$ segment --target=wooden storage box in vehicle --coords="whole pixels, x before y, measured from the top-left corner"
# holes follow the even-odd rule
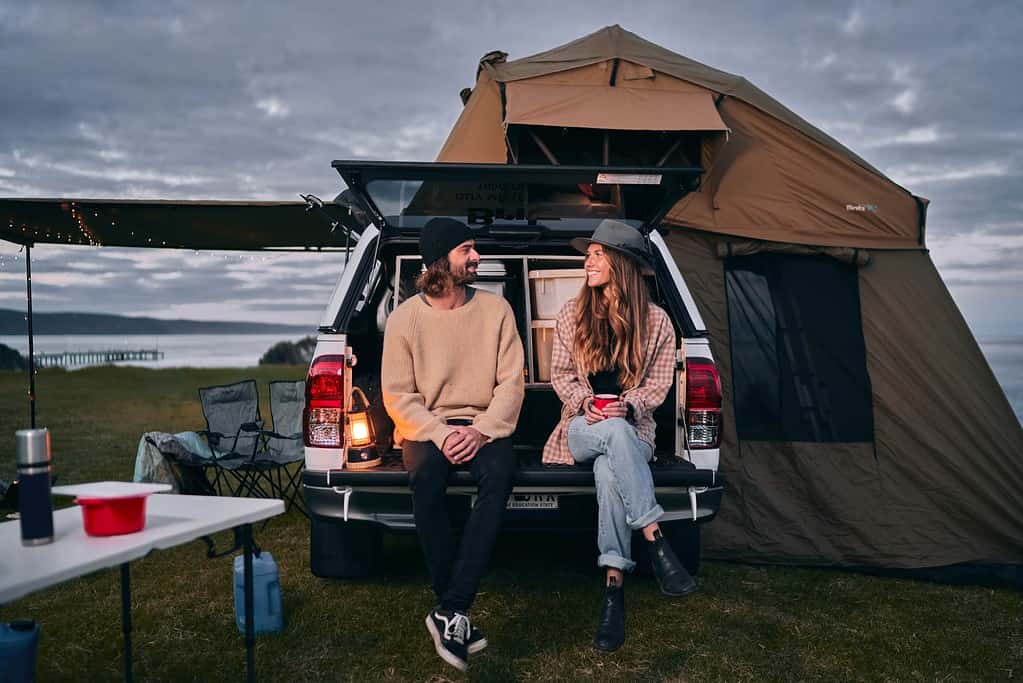
[[[555,320],[533,320],[531,324],[532,329],[536,371],[535,379],[539,382],[549,382],[551,378],[551,361],[555,328]]]

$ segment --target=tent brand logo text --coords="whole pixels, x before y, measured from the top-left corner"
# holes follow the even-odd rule
[[[845,211],[858,212],[877,212],[878,208],[877,204],[845,204]]]

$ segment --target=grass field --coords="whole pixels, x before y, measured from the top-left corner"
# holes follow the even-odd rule
[[[998,681],[1023,679],[1023,594],[1007,589],[948,586],[822,570],[704,562],[700,593],[676,602],[661,597],[650,579],[627,581],[628,641],[619,653],[599,654],[590,647],[600,589],[593,540],[552,537],[504,536],[473,612],[474,621],[486,631],[491,647],[472,660],[469,678],[483,680],[897,681]],[[347,582],[319,580],[309,572],[308,523],[297,513],[273,520],[255,539],[275,556],[280,568],[286,623],[283,634],[257,638],[257,671],[261,680],[451,680],[465,678],[436,658],[421,621],[434,602],[415,538],[394,536],[386,541],[387,570],[372,579]],[[213,370],[153,370],[105,367],[71,372],[42,370],[38,376],[38,425],[51,428],[55,471],[62,483],[131,478],[137,439],[146,430],[178,431],[202,426],[196,388],[255,377],[265,398],[267,381],[303,377],[304,368],[283,367]],[[234,626],[231,559],[207,560],[199,542],[157,553],[132,564],[135,674],[139,681],[244,679],[244,642]],[[42,623],[39,680],[118,681],[122,667],[118,572],[111,570],[73,581],[2,607],[2,619],[33,618]],[[26,375],[0,372],[0,479],[14,476],[13,430],[28,426]]]

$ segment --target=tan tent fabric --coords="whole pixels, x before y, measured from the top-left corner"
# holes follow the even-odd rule
[[[870,260],[870,254],[866,250],[846,248],[812,247],[800,245],[752,240],[734,240],[732,241],[718,241],[715,246],[716,253],[719,258],[747,255],[765,252],[798,255],[826,255],[842,262],[862,266],[867,265]]]
[[[706,177],[702,192],[693,194],[679,202],[667,216],[668,223],[766,240],[818,245],[904,249],[920,247],[918,206],[912,195],[877,175],[866,173],[856,162],[801,135],[798,131],[737,100],[724,100],[719,111],[732,132]]]
[[[551,50],[510,62],[488,62],[480,64],[493,80],[505,82],[536,78],[548,74],[566,71],[617,58],[660,72],[746,102],[796,128],[813,139],[853,158],[864,167],[880,175],[870,164],[775,100],[742,77],[713,68],[675,53],[625,30],[616,24]]]
[[[717,519],[703,530],[707,556],[761,561],[897,568],[938,567],[957,563],[1023,564],[1023,504],[1017,492],[1023,487],[1023,430],[926,252],[873,251],[869,263],[859,269],[861,311],[874,404],[875,444],[774,443],[737,441],[733,419],[726,419],[720,465],[730,484]],[[714,357],[721,375],[725,416],[733,414],[731,361],[723,265],[718,253],[727,249],[724,237],[675,229],[665,238],[707,325]]]
[[[927,253],[876,253],[871,267],[860,272],[860,290],[864,332],[875,399],[875,431],[879,457],[886,468],[884,486],[893,518],[904,534],[907,551],[923,537],[938,542],[949,561],[1023,562],[1023,497],[1023,428]]]
[[[437,161],[462,161],[484,163],[507,163],[500,92],[498,85],[485,72],[480,77],[462,112],[437,157]]]
[[[868,163],[742,79],[695,62],[612,26],[550,51],[511,62],[503,61],[505,53],[492,53],[481,65],[479,80],[437,160],[446,161],[507,163],[504,123],[543,121],[542,125],[597,126],[615,130],[685,130],[685,109],[672,129],[648,120],[645,110],[619,105],[629,97],[615,92],[644,90],[678,94],[706,92],[721,98],[716,107],[722,121],[732,132],[727,140],[704,140],[702,162],[707,170],[702,190],[681,201],[665,218],[671,224],[756,239],[824,246],[902,249],[923,247],[922,207],[917,198],[882,175]],[[553,101],[566,109],[582,87],[597,88],[606,95],[588,106],[571,106],[570,113],[546,105]],[[502,103],[500,84],[505,88],[506,108]],[[615,87],[610,87],[611,73],[615,74]]]
[[[666,90],[677,92],[701,93],[715,95],[715,91],[662,73],[658,73],[648,67],[628,61],[619,60],[616,76],[617,87],[626,87],[632,89],[643,89]],[[533,84],[608,85],[614,68],[614,60],[605,60],[592,65],[578,68],[568,71],[558,71],[529,79],[528,82]],[[525,81],[509,81],[508,83],[520,83]]]
[[[525,124],[547,126],[605,129],[668,131],[726,131],[727,127],[718,114],[710,94],[599,85],[547,85],[521,81],[507,84],[506,93],[508,103],[505,118],[506,124]]]

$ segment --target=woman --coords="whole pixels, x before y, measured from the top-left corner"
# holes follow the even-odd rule
[[[653,569],[663,594],[682,597],[698,587],[661,534],[657,521],[664,513],[655,498],[653,481],[648,463],[653,454],[655,427],[652,411],[664,401],[672,385],[675,360],[675,332],[666,313],[650,301],[643,275],[649,264],[644,240],[638,231],[619,221],[603,220],[591,238],[573,240],[572,246],[585,253],[586,282],[576,299],[567,302],[557,317],[551,367],[552,385],[563,403],[562,418],[545,446],[543,462],[565,464],[593,462],[598,505],[598,566],[605,567],[606,577],[601,614],[594,645],[601,650],[613,651],[624,643],[624,573],[636,567],[629,550],[633,530],[640,530],[649,546]],[[594,396],[611,394],[617,398],[601,408]]]

